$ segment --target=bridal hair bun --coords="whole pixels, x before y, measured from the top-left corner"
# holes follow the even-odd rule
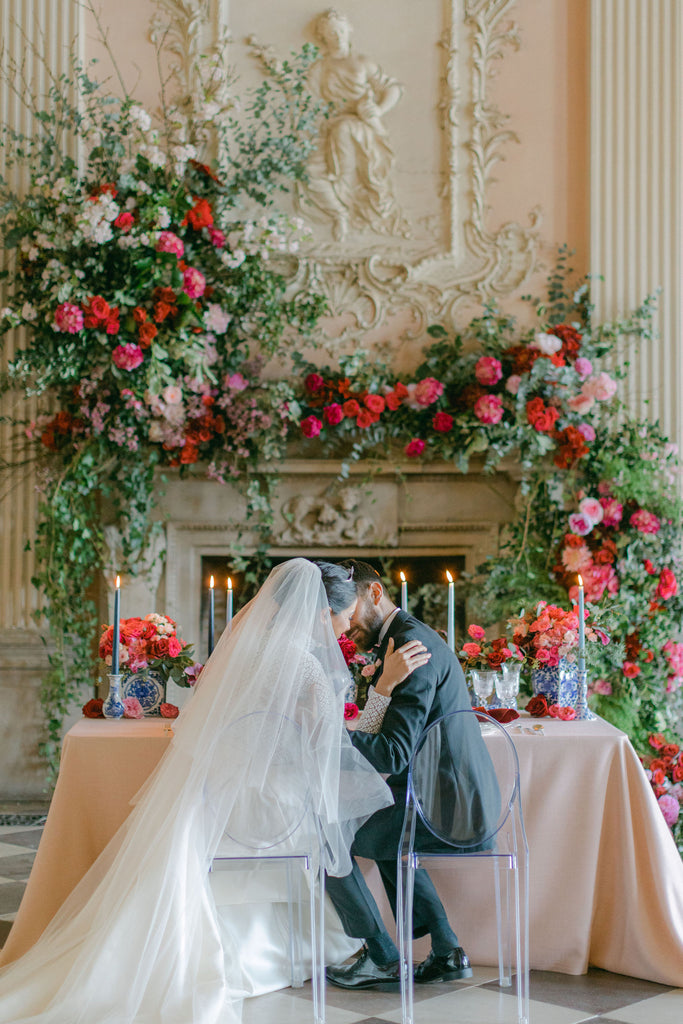
[[[357,595],[355,583],[353,581],[353,574],[346,565],[340,565],[320,560],[313,562],[320,570],[329,605],[333,613],[336,614],[348,608],[355,603]]]

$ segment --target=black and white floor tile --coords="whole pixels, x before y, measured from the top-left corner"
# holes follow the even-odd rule
[[[587,975],[578,977],[533,971],[531,975],[531,1024],[680,1024],[683,1020],[683,991],[591,968]],[[488,967],[475,967],[473,979],[453,985],[439,984],[417,988],[415,994],[415,1024],[517,1024],[517,1003],[514,988],[502,991],[498,986],[496,969]],[[0,946],[4,943],[19,905],[41,835],[43,820],[38,816],[0,815]],[[350,993],[327,986],[327,1024],[401,1024],[400,995],[372,991]],[[246,1001],[243,1024],[307,1024],[313,1020],[310,983],[300,989],[288,989]]]

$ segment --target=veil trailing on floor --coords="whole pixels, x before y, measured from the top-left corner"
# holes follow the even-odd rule
[[[349,677],[333,631],[319,568],[302,558],[277,566],[257,595],[234,619],[231,631],[222,636],[191,697],[175,723],[175,735],[165,756],[134,800],[130,816],[59,911],[33,949],[0,972],[0,1024],[215,1024],[240,1020],[241,991],[239,975],[230,975],[231,950],[225,948],[208,879],[208,868],[218,849],[225,854],[245,820],[264,832],[287,817],[287,807],[299,798],[311,801],[324,836],[325,866],[330,874],[345,875],[351,868],[349,849],[355,829],[375,811],[393,801],[384,781],[350,743],[343,723],[343,701]],[[292,759],[281,757],[280,722],[282,742],[298,737],[300,770],[292,772]],[[243,723],[249,721],[250,742],[239,742]]]

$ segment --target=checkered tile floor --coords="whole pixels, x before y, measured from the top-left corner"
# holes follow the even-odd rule
[[[680,1024],[683,1020],[683,991],[591,968],[587,975],[578,977],[534,971],[531,976],[531,1024]],[[415,1024],[517,1024],[515,989],[503,993],[498,986],[495,968],[475,967],[473,979],[453,985],[439,984],[415,989]],[[0,816],[0,946],[4,943],[19,905],[41,835],[42,823],[39,818]],[[376,992],[350,993],[327,986],[327,1024],[400,1024],[401,1018],[399,995]],[[244,1024],[307,1024],[312,1018],[310,984],[301,989],[288,989],[247,1001],[244,1011]]]

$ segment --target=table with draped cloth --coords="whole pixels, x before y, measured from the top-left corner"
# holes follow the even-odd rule
[[[605,722],[565,722],[543,718],[543,732],[531,730],[532,720],[523,716],[510,732],[519,755],[523,809],[530,850],[530,961],[532,969],[582,974],[590,966],[683,988],[683,864],[637,757],[626,735]],[[138,720],[81,720],[65,736],[59,777],[29,882],[0,960],[7,964],[28,949],[128,814],[131,799],[162,756],[170,739],[161,718]],[[466,862],[432,872],[453,926],[474,964],[491,965],[496,963],[496,922],[489,865]],[[389,914],[376,870],[367,863],[368,879],[384,913]]]

